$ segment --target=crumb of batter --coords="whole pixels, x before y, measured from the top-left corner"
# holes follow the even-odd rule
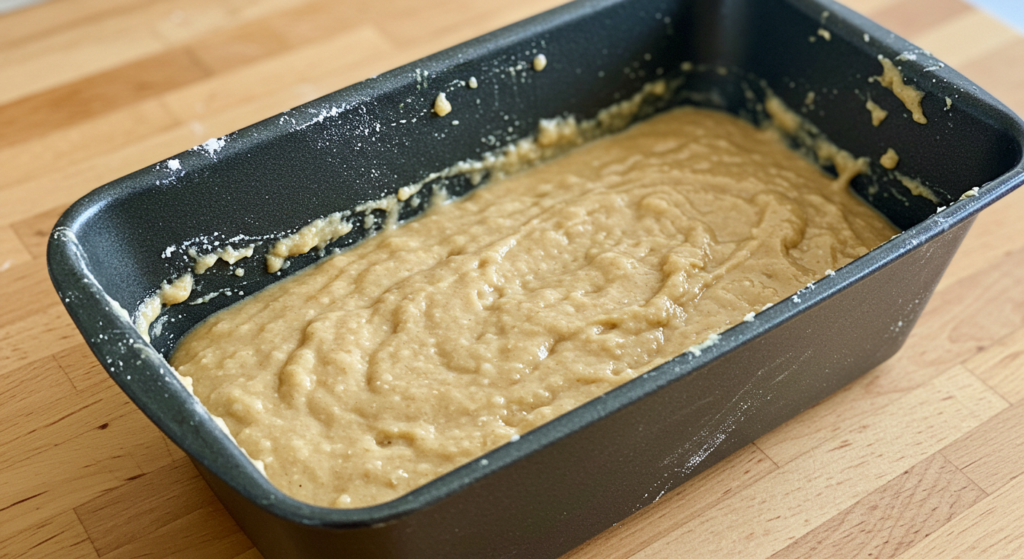
[[[792,138],[805,149],[809,150],[823,167],[835,167],[838,178],[835,184],[837,188],[845,188],[853,178],[868,171],[870,167],[868,158],[855,156],[849,152],[840,148],[823,136],[817,128],[790,108],[777,96],[769,92],[763,105],[773,125]]]
[[[546,56],[543,54],[537,54],[533,60],[532,65],[535,71],[539,72],[545,69],[548,62]]]
[[[872,77],[868,81],[876,81],[884,87],[891,90],[903,103],[912,114],[914,121],[920,124],[927,124],[928,121],[923,111],[921,103],[925,93],[913,86],[905,83],[902,74],[892,61],[880,54],[878,59],[884,69],[882,75]]]
[[[307,253],[314,248],[323,249],[326,245],[351,231],[353,227],[351,223],[343,219],[348,214],[344,212],[337,212],[316,220],[295,233],[277,241],[266,256],[266,266],[269,273],[277,272],[283,267],[286,258]]]
[[[913,195],[922,197],[936,204],[941,204],[940,200],[936,194],[930,188],[923,184],[920,180],[909,177],[899,172],[894,172],[897,178]]]
[[[165,281],[161,285],[160,289],[153,295],[144,300],[138,309],[134,324],[136,328],[147,342],[150,341],[149,328],[164,308],[183,302],[190,296],[193,286],[193,277],[191,273],[187,273],[169,283]]]
[[[866,107],[871,114],[872,125],[877,128],[888,116],[888,111],[882,108],[869,98],[866,103]]]
[[[896,151],[892,148],[888,148],[888,149],[880,158],[880,164],[885,168],[890,170],[895,169],[899,162],[899,157]]]
[[[438,94],[434,101],[433,108],[434,112],[440,117],[444,117],[452,111],[452,105],[447,99],[444,92]]]
[[[218,259],[223,260],[230,265],[232,265],[245,258],[251,257],[254,251],[255,245],[251,245],[238,249],[229,246],[223,247],[207,254],[201,255],[194,249],[190,248],[187,253],[195,262],[193,272],[199,276],[216,263]]]
[[[958,200],[963,200],[969,198],[976,197],[979,191],[979,187],[974,187],[967,191],[964,192]]]

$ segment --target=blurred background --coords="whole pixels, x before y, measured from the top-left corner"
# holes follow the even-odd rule
[[[967,0],[973,5],[983,10],[1000,18],[1007,23],[1011,24],[1019,31],[1024,32],[1024,3],[1020,0]]]

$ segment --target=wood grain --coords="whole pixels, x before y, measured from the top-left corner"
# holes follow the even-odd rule
[[[10,226],[0,226],[0,272],[6,271],[21,262],[31,260],[32,256],[28,251],[15,232]]]
[[[50,232],[63,211],[60,208],[43,212],[12,224],[11,227],[21,243],[32,258],[38,260],[45,258],[46,246]]]
[[[47,174],[75,166],[165,131],[179,122],[159,98],[132,104],[119,109],[112,109],[94,117],[76,121],[35,139],[22,142],[0,150],[0,166],[5,170],[0,175],[0,191],[34,181]],[[30,219],[31,214],[20,214],[13,210],[11,220],[22,218]],[[65,208],[68,204],[61,203],[59,209]]]
[[[940,454],[936,453],[921,461],[773,555],[770,559],[796,559],[804,557],[829,557],[833,559],[850,559],[869,556],[873,559],[893,559],[985,498],[987,494]]]
[[[1024,556],[1024,532],[1021,528],[1021,504],[1024,500],[1024,478],[1018,478],[1013,482],[970,509],[900,556],[903,559],[948,559],[959,558],[1012,559]]]
[[[94,559],[98,557],[91,541],[74,512],[70,510],[40,522],[21,532],[5,534],[3,548],[0,552],[0,557],[15,557],[27,559],[47,559],[57,557],[72,559]]]
[[[135,408],[96,362],[56,297],[45,267],[46,238],[53,223],[69,204],[95,187],[188,148],[360,80],[557,5],[563,0],[476,1],[462,0],[53,0],[0,17],[0,558],[190,557],[256,559],[260,557],[181,452]],[[945,557],[1024,557],[1024,288],[1024,190],[982,212],[903,348],[892,360],[567,555],[573,559],[688,556],[744,558],[839,557],[906,559]],[[961,0],[849,0],[847,4],[933,52],[1018,111],[1024,112],[1024,36]]]
[[[112,490],[75,508],[76,513],[99,554],[103,556],[143,538],[176,521],[203,509],[217,506],[217,499],[205,487],[188,458],[182,458],[135,478]]]
[[[993,493],[1024,473],[1024,463],[1019,459],[1024,452],[1024,440],[1021,429],[1024,424],[1024,406],[1015,405],[1001,412],[945,448],[941,452],[952,463],[986,492]]]
[[[1001,339],[997,343],[976,355],[965,363],[967,367],[1008,401],[1017,404],[1024,400],[1024,328],[1020,328]]]
[[[32,96],[0,106],[0,126],[5,132],[0,138],[0,149],[42,136],[48,133],[90,118],[161,94],[200,80],[210,75],[186,49],[174,49]]]

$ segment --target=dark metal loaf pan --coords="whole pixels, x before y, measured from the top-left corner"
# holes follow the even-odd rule
[[[576,2],[361,83],[221,138],[108,184],[81,199],[64,214],[51,236],[48,255],[51,277],[69,312],[99,360],[133,401],[192,458],[210,485],[265,557],[551,557],[567,551],[807,408],[891,356],[901,346],[977,212],[1022,183],[1022,122],[993,98],[917,48],[834,2],[805,0],[591,0]],[[881,167],[854,182],[857,190],[905,232],[810,288],[730,330],[701,354],[687,353],[406,496],[379,506],[351,511],[319,508],[287,498],[259,474],[175,378],[164,359],[184,332],[213,312],[317,260],[316,253],[296,258],[284,274],[266,274],[262,257],[274,240],[319,217],[385,196],[436,171],[533,132],[538,119],[573,113],[585,119],[660,76],[681,83],[670,102],[715,106],[759,122],[766,87],[797,108],[842,148],[875,158],[891,146],[902,156],[900,171],[929,185],[945,208],[911,193]],[[171,306],[152,345],[145,342],[116,307],[134,310],[159,284],[192,268],[184,249],[246,243],[262,240],[239,279],[220,267],[198,277],[194,298],[229,288],[206,304]],[[867,78],[881,73],[878,54],[897,61],[910,83],[923,90],[928,125],[915,124],[897,98]],[[873,127],[864,105],[869,95],[891,114],[882,127]],[[444,119],[431,114],[432,99],[444,90],[456,110]],[[544,53],[550,63],[542,73],[528,68],[535,53]],[[466,191],[469,181],[450,178],[448,190]],[[359,228],[332,246],[350,245],[364,231]],[[472,75],[481,83],[475,90],[461,84]],[[981,187],[977,196],[957,201],[971,187]],[[816,93],[812,110],[804,102],[809,90]]]

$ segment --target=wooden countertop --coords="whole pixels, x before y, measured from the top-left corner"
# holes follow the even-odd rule
[[[470,0],[57,0],[0,17],[0,557],[260,557],[186,459],[116,388],[93,358],[53,292],[45,267],[45,240],[55,220],[71,202],[97,186],[170,155],[326,93],[556,5],[560,0],[485,2]],[[871,557],[875,558],[1024,557],[1024,364],[1024,190],[983,212],[899,355],[836,394],[570,554],[573,558],[640,557]],[[1024,37],[959,0],[849,0],[848,4],[936,54],[1024,114]]]

